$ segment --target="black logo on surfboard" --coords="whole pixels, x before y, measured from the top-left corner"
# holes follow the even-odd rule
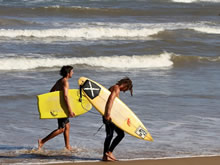
[[[139,136],[144,139],[146,137],[147,133],[140,125],[136,130],[136,132],[135,133]]]
[[[99,95],[101,88],[99,86],[92,82],[88,80],[86,80],[82,87],[82,88],[87,95],[92,99],[93,99]]]

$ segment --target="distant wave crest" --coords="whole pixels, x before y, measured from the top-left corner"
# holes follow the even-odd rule
[[[83,40],[85,39],[89,40],[108,39],[134,39],[141,38],[145,39],[149,37],[149,36],[157,33],[163,29],[159,28],[151,29],[146,28],[144,29],[130,29],[119,27],[88,27],[84,26],[86,27],[76,28],[70,28],[52,29],[32,30],[26,29],[28,30],[25,30],[3,29],[0,30],[0,36],[5,37],[13,38],[20,37],[25,37],[46,38],[57,38],[57,40],[60,40],[60,38],[79,39]]]
[[[84,23],[80,23],[72,26],[75,27],[58,28],[50,29],[0,29],[0,37],[15,38],[19,37],[38,38],[50,38],[54,40],[102,40],[102,39],[106,40],[110,39],[111,40],[125,40],[123,39],[130,40],[145,40],[152,39],[152,36],[157,34],[160,32],[168,30],[176,30],[180,29],[184,30],[193,30],[202,33],[216,34],[220,34],[220,30],[219,26],[210,24],[206,22],[200,22],[192,24],[193,23],[173,23],[151,24],[134,24],[126,23],[122,24],[112,23],[103,23],[97,22],[92,24]]]
[[[178,55],[174,55],[171,57],[171,61],[174,63],[174,67],[190,66],[194,66],[199,65],[208,64],[219,63],[220,61],[220,56],[214,57],[209,57],[193,56],[188,56]]]
[[[194,3],[197,2],[195,3],[201,2],[205,2],[218,3],[220,2],[220,0],[172,0],[173,2],[186,3]]]

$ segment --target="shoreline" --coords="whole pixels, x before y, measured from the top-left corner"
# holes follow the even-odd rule
[[[89,162],[82,161],[72,162],[64,163],[66,162],[60,163],[46,163],[44,164],[53,165],[97,165],[112,165],[110,164],[119,165],[160,165],[187,165],[198,165],[196,164],[203,165],[208,165],[206,164],[215,165],[219,165],[220,161],[220,156],[216,156],[212,155],[214,156],[202,156],[186,157],[168,158],[158,158],[140,159],[131,159],[133,160],[122,159],[118,161],[113,162],[95,161],[87,161]]]

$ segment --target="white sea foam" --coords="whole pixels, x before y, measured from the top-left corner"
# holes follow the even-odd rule
[[[169,67],[173,65],[173,63],[171,60],[172,53],[166,53],[166,52],[159,55],[146,55],[140,56],[136,55],[132,56],[123,56],[99,57],[95,57],[75,58],[77,57],[71,58],[27,58],[23,57],[17,58],[11,57],[13,58],[1,58],[0,61],[0,70],[24,70],[33,69],[41,67],[48,67],[48,68],[65,65],[70,65],[83,64],[95,67],[113,68],[120,69],[144,68],[154,68]]]
[[[198,27],[194,28],[194,30],[204,33],[215,34],[220,34],[220,28],[218,27]]]
[[[184,3],[189,3],[202,2],[211,2],[216,3],[220,2],[220,0],[172,0],[173,2]]]

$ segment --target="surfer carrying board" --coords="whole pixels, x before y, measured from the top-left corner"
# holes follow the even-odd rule
[[[125,77],[116,83],[116,84],[109,88],[109,89],[111,93],[108,98],[105,108],[105,112],[103,118],[103,123],[105,124],[106,130],[106,138],[104,144],[103,161],[115,161],[116,159],[112,152],[115,148],[120,142],[124,137],[124,131],[119,128],[114,124],[111,121],[111,109],[113,105],[113,103],[116,97],[119,97],[120,91],[124,91],[123,92],[130,90],[132,97],[132,91],[133,93],[132,86],[133,88],[132,81],[127,77]],[[114,139],[113,141],[112,141],[114,130],[117,134],[117,135]]]
[[[63,77],[57,81],[50,91],[50,92],[57,91],[63,91],[64,99],[65,102],[69,113],[69,117],[74,117],[75,115],[71,108],[68,98],[68,94],[69,84],[68,80],[74,75],[73,68],[72,66],[63,66],[60,71],[60,75]],[[50,133],[49,135],[42,139],[39,139],[38,142],[38,149],[40,150],[47,141],[53,138],[62,133],[63,133],[64,137],[65,145],[66,149],[71,150],[71,147],[69,143],[69,133],[70,127],[69,118],[60,118],[62,119],[58,119],[58,128]]]

